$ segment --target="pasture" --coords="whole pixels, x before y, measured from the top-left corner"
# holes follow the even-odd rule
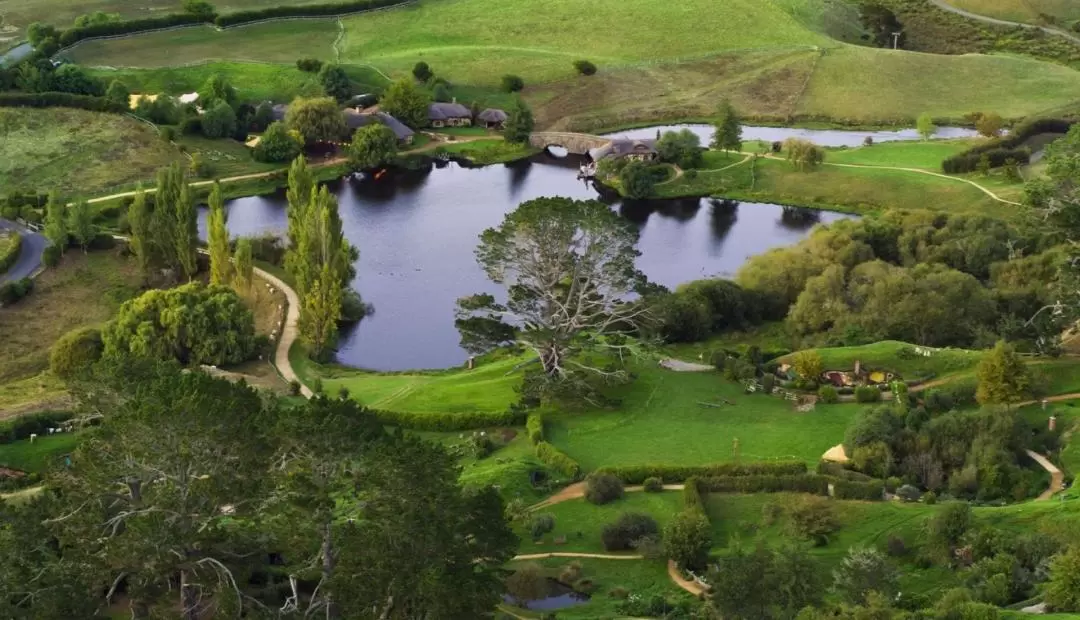
[[[0,186],[7,190],[55,190],[64,195],[92,195],[153,177],[157,169],[183,157],[174,147],[162,140],[152,126],[129,117],[68,108],[33,109],[25,108],[0,108]]]
[[[82,438],[82,434],[78,432],[38,436],[34,441],[24,440],[0,445],[0,467],[5,467],[31,473],[41,473],[51,467],[59,465],[63,456],[74,450]]]
[[[1010,21],[1038,24],[1047,24],[1047,16],[1056,21],[1080,20],[1080,6],[1072,0],[948,0],[951,5],[970,12]]]

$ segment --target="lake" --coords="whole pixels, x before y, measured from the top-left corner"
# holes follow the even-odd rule
[[[920,140],[920,136],[914,128],[868,131],[829,129],[809,129],[785,127],[743,126],[742,137],[744,141],[760,140],[769,142],[780,141],[793,137],[807,139],[819,145],[828,147],[861,146],[869,135],[875,142],[906,141]],[[701,124],[682,124],[657,127],[641,128],[605,134],[607,137],[640,139],[645,138],[655,138],[658,130],[661,132],[688,129],[700,137],[704,147],[711,141],[714,130],[713,125]],[[949,139],[978,137],[978,133],[973,129],[958,127],[938,127],[934,139]]]

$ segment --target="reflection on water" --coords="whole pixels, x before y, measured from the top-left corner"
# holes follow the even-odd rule
[[[361,251],[354,286],[376,313],[341,338],[338,358],[342,363],[380,370],[445,367],[461,364],[468,356],[459,346],[452,316],[457,298],[477,292],[500,292],[482,274],[473,257],[481,231],[496,225],[520,202],[543,196],[563,196],[578,199],[602,199],[640,229],[638,265],[652,281],[670,287],[707,276],[731,276],[746,259],[774,247],[789,245],[805,237],[814,224],[831,222],[849,215],[787,208],[775,205],[704,199],[623,202],[611,194],[601,195],[592,184],[577,180],[578,157],[558,159],[541,154],[529,161],[478,168],[447,162],[417,170],[395,170],[375,182],[360,175],[331,182],[330,189],[338,197],[345,234]],[[286,230],[284,191],[268,196],[241,198],[228,203],[228,225],[233,236]]]
[[[920,140],[922,138],[914,128],[895,130],[870,131],[749,126],[742,126],[742,137],[744,141],[759,140],[771,142],[784,140],[791,137],[803,138],[823,146],[837,147],[842,146],[861,146],[868,136],[875,142],[904,141]],[[714,126],[701,124],[685,124],[668,126],[642,128],[606,134],[611,137],[631,138],[636,139],[655,138],[658,132],[688,129],[700,137],[703,145],[708,145],[714,133]],[[978,133],[972,129],[957,127],[938,127],[934,137],[942,139],[977,137]]]

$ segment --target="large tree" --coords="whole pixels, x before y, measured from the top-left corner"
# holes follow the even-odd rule
[[[428,124],[428,107],[432,101],[430,94],[425,90],[417,86],[414,80],[407,78],[402,78],[389,86],[380,101],[380,109],[414,129],[422,128]]]
[[[158,171],[151,230],[156,257],[161,259],[165,267],[190,279],[197,273],[197,260],[196,249],[198,240],[197,219],[197,212],[184,171],[177,162]]]
[[[86,252],[90,243],[94,238],[96,234],[96,225],[94,224],[93,215],[91,208],[88,202],[84,200],[79,200],[72,204],[68,211],[68,229],[75,242]]]
[[[251,239],[245,237],[238,240],[235,252],[235,272],[233,284],[238,291],[245,293],[250,290],[253,277],[253,251]]]
[[[597,201],[578,201],[565,198],[541,198],[522,203],[516,210],[507,215],[500,226],[483,231],[475,256],[491,281],[507,288],[507,303],[498,302],[493,295],[481,294],[459,299],[456,323],[462,335],[462,346],[477,353],[511,341],[535,351],[541,362],[546,383],[575,383],[588,377],[625,378],[623,371],[602,368],[580,352],[629,348],[622,338],[648,319],[646,306],[628,301],[633,294],[643,291],[647,283],[645,276],[635,268],[637,232],[607,206]]]
[[[534,127],[534,118],[532,112],[522,99],[519,96],[515,101],[508,114],[508,117],[504,125],[504,137],[507,141],[517,143],[524,144],[528,142],[529,136],[533,131]]]
[[[321,84],[326,95],[332,97],[340,102],[347,100],[352,94],[352,85],[347,74],[341,66],[334,64],[327,64],[322,67],[318,76]]]
[[[1012,346],[1003,341],[998,341],[994,348],[984,353],[977,370],[978,383],[976,398],[981,405],[1002,404],[1009,405],[1019,401],[1029,394],[1031,383],[1030,370]]]
[[[717,116],[714,122],[714,132],[711,144],[712,149],[739,151],[742,145],[741,135],[742,131],[740,118],[729,100],[724,99],[719,106]]]
[[[343,293],[340,280],[333,272],[329,264],[324,263],[314,278],[307,283],[306,290],[301,302],[299,326],[300,335],[310,344],[312,356],[316,359],[323,359],[334,342],[337,334],[337,324],[342,315]]]
[[[356,132],[350,145],[348,151],[350,165],[356,170],[368,170],[384,166],[393,161],[397,153],[397,137],[390,128],[380,123],[374,123],[360,129]]]
[[[207,221],[208,235],[208,247],[210,259],[210,283],[217,285],[228,285],[231,280],[232,265],[230,259],[229,241],[224,204],[224,200],[220,184],[215,182],[208,200],[210,210]]]
[[[44,236],[52,243],[57,246],[62,254],[68,246],[69,239],[68,222],[66,211],[66,206],[60,199],[56,192],[50,192],[45,209]]]
[[[208,110],[212,106],[219,101],[223,101],[231,106],[235,106],[237,102],[237,94],[235,89],[222,74],[215,74],[206,80],[206,81],[197,91],[199,104],[204,110]]]
[[[331,97],[305,99],[300,97],[293,101],[286,112],[286,124],[290,130],[294,130],[303,136],[305,143],[309,145],[328,142],[335,142],[343,138],[346,132],[346,126],[343,114],[336,101]]]

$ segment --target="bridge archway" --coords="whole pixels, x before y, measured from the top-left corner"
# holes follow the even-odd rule
[[[605,137],[586,134],[567,132],[533,132],[529,138],[529,144],[535,148],[547,150],[552,147],[563,147],[569,154],[582,155],[588,155],[590,151],[607,145],[611,142]]]

